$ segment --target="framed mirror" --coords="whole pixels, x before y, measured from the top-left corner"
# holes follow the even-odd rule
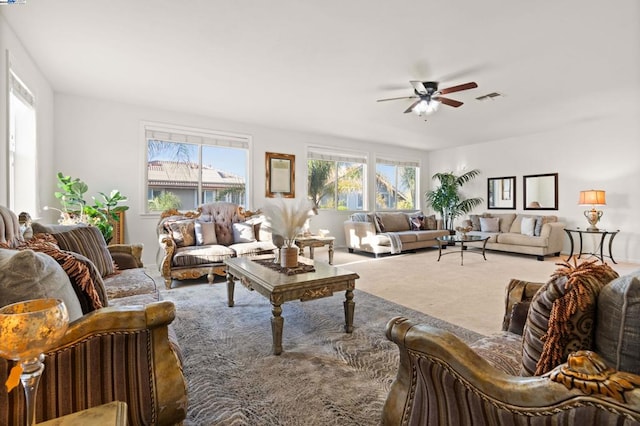
[[[266,152],[266,197],[273,198],[279,193],[286,198],[295,198],[295,155]]]
[[[488,178],[488,209],[516,209],[516,176],[510,176],[508,177],[504,177]]]
[[[528,175],[523,177],[523,206],[524,210],[558,210],[558,173],[549,173],[551,174]]]

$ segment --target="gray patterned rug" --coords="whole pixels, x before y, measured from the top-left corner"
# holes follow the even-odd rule
[[[236,284],[234,308],[226,306],[226,285],[222,283],[188,285],[162,292],[162,298],[175,302],[177,315],[174,325],[184,356],[184,370],[188,385],[190,403],[186,425],[341,425],[377,425],[386,396],[397,371],[398,349],[383,336],[387,320],[399,315],[449,330],[468,342],[476,340],[479,334],[403,307],[356,289],[354,299],[356,303],[353,335],[344,333],[343,293],[310,302],[288,302],[283,305],[284,328],[282,356],[271,355],[271,307],[267,299]]]

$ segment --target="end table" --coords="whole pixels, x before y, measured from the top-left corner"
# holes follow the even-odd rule
[[[309,246],[310,259],[314,259],[314,248],[319,247],[328,246],[328,252],[329,264],[332,265],[333,263],[334,245],[335,237],[329,236],[309,235],[311,236],[300,236],[295,238],[295,243],[299,248],[301,256],[304,256],[304,248]]]

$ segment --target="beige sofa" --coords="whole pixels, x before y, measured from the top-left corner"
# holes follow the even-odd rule
[[[471,226],[473,230],[468,233],[470,235],[489,236],[485,249],[537,256],[537,260],[542,261],[546,255],[559,256],[562,249],[565,236],[565,224],[558,221],[557,216],[549,215],[542,216],[540,215],[508,213],[484,213],[480,215],[470,215],[468,220],[463,221],[462,226]],[[535,219],[537,232],[532,235],[526,235],[522,233],[522,221],[524,217]],[[498,229],[490,232],[483,231],[481,227],[481,218],[491,218],[498,219]],[[479,245],[482,243],[469,243],[469,245]]]
[[[225,259],[233,257],[271,254],[276,248],[272,241],[270,229],[264,224],[264,216],[247,211],[237,204],[225,202],[215,202],[200,206],[197,211],[181,212],[174,209],[163,212],[157,227],[157,232],[160,248],[157,261],[167,289],[171,288],[173,280],[195,279],[205,275],[211,284],[215,275],[226,276]]]
[[[142,245],[117,245],[107,247],[99,231],[92,227],[50,227],[34,226],[34,238],[26,242],[22,237],[17,217],[11,210],[0,205],[0,306],[23,300],[44,297],[62,298],[68,306],[72,320],[65,334],[55,347],[46,353],[45,367],[38,391],[36,419],[40,422],[113,401],[127,402],[128,425],[179,425],[187,417],[187,387],[182,368],[181,350],[171,328],[175,315],[175,307],[170,301],[161,301],[155,282],[144,270],[141,259]],[[3,389],[0,393],[0,425],[25,424],[24,395],[20,387],[8,393]],[[5,382],[13,363],[0,357],[0,381]],[[97,265],[118,264],[116,273],[106,272],[103,277]],[[74,244],[79,251],[70,250]],[[94,244],[96,237],[101,244]]]
[[[426,216],[420,211],[407,213],[399,212],[355,213],[344,224],[345,240],[349,252],[356,250],[371,253],[375,255],[389,253],[393,254],[422,248],[438,246],[437,237],[449,235],[449,231],[442,229],[442,220],[436,220],[434,215]]]
[[[555,305],[566,306],[561,300],[567,297],[570,277],[553,278],[542,291],[542,284],[512,280],[507,287],[503,331],[467,345],[451,333],[398,317],[391,319],[387,325],[386,336],[399,346],[400,354],[399,368],[383,409],[383,425],[449,425],[453,426],[548,425],[640,425],[640,332],[640,271],[611,280],[610,274],[598,283],[593,281],[580,288],[587,289],[589,302],[569,317],[566,337],[556,341],[550,330],[563,330],[556,325],[564,315],[549,315]],[[523,373],[525,358],[545,353],[534,349],[547,340],[565,357],[556,364],[550,363],[545,373],[533,376]]]

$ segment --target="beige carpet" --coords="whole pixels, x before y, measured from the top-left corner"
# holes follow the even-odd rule
[[[546,282],[557,267],[556,263],[566,261],[566,256],[546,258],[538,262],[535,257],[486,251],[486,262],[479,253],[464,253],[464,266],[460,265],[459,248],[455,247],[456,253],[443,256],[438,263],[438,249],[426,249],[407,254],[382,256],[377,259],[371,255],[359,253],[348,253],[346,249],[337,249],[334,254],[334,265],[341,266],[358,273],[361,277],[356,283],[356,288],[424,313],[485,335],[499,331],[504,313],[504,296],[505,288],[511,278],[541,282]],[[620,275],[639,269],[640,265],[627,263],[610,264]],[[326,249],[315,249],[315,259],[326,261],[328,257]]]
[[[464,267],[460,265],[459,248],[446,249],[457,252],[443,256],[438,263],[438,249],[425,249],[398,255],[386,255],[376,258],[371,254],[350,253],[345,249],[336,249],[334,255],[334,265],[343,267],[359,274],[360,278],[356,283],[356,288],[404,306],[485,335],[495,332],[500,329],[504,312],[504,296],[505,288],[511,278],[541,282],[546,282],[557,267],[556,263],[565,261],[566,256],[548,257],[543,261],[537,261],[535,257],[486,251],[486,261],[477,253],[464,253]],[[620,275],[639,269],[640,265],[627,263],[610,264]],[[315,260],[328,261],[327,248],[315,248]],[[187,286],[203,280],[174,282],[174,287]],[[224,278],[216,277],[216,284],[224,284]]]

